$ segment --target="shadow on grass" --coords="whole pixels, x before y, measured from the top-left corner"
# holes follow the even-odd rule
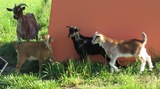
[[[57,63],[53,65],[52,64],[48,64],[44,66],[44,71],[46,72],[45,77],[47,77],[53,79],[61,77],[64,73],[66,74],[67,72],[67,76],[76,76],[76,74],[81,74],[85,76],[86,77],[92,77],[90,76],[95,75],[101,73],[102,70],[109,72],[110,69],[108,64],[95,63],[87,62],[87,63],[76,61],[69,61],[66,63]],[[4,74],[9,74],[14,72],[16,66],[17,60],[17,55],[15,50],[14,47],[15,42],[10,42],[8,43],[4,42],[0,42],[0,56],[6,60],[9,63],[6,69],[4,70]],[[38,63],[38,61],[26,61],[23,65],[21,69],[21,73],[28,73],[32,72],[33,73],[38,73],[39,68]],[[158,70],[159,68],[160,57],[158,55],[158,57],[153,59],[154,66],[155,66],[153,70]],[[132,71],[134,70],[136,71],[138,70],[139,72],[139,68],[132,65],[127,66],[127,67],[132,66],[133,68]],[[126,72],[126,68],[124,69]],[[158,68],[157,66],[158,64]]]
[[[8,63],[7,67],[6,68],[2,74],[8,74],[16,72],[15,71],[16,66],[17,62],[17,54],[15,50],[14,45],[17,43],[13,42],[9,42],[9,43],[4,42],[0,42],[0,56],[5,59]],[[30,72],[37,73],[38,71],[39,66],[38,65],[38,61],[26,61],[23,65],[22,64],[21,73],[29,73]]]

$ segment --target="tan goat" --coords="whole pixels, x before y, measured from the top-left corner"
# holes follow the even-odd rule
[[[135,56],[134,57],[139,59],[141,63],[140,73],[141,73],[145,70],[144,69],[147,61],[149,65],[149,69],[151,72],[153,67],[152,63],[151,58],[148,54],[146,50],[145,46],[147,42],[147,36],[143,31],[142,36],[143,39],[142,40],[134,39],[123,41],[125,40],[115,40],[97,32],[94,35],[93,40],[92,38],[92,43],[94,44],[98,44],[103,47],[106,53],[111,59],[111,61],[109,63],[112,69],[113,72],[113,68],[117,73],[119,70],[115,65],[115,60],[116,62],[117,58],[122,57],[131,57]]]
[[[17,59],[18,61],[16,66],[16,70],[19,74],[22,65],[23,65],[26,60],[39,60],[39,72],[41,72],[41,64],[45,62],[51,57],[53,58],[53,54],[52,49],[51,42],[53,42],[53,38],[48,35],[43,37],[41,38],[43,38],[43,42],[24,42],[20,44],[15,46],[15,47],[17,54]]]

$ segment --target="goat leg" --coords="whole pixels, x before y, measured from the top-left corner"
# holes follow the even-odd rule
[[[34,38],[36,38],[36,41],[38,41],[38,35]]]
[[[110,63],[109,61],[109,65],[117,72],[119,72],[118,66],[117,68],[115,65],[115,63],[117,59],[116,57],[112,57]]]
[[[105,58],[107,62],[110,62],[111,59],[104,53],[106,52],[102,52],[102,54],[101,55]],[[122,65],[120,65],[117,59],[116,61],[116,65],[118,68]],[[121,66],[123,67],[124,67],[126,66]]]
[[[80,59],[81,61],[85,60],[85,56],[84,55],[80,55]]]
[[[22,65],[23,65],[26,60],[26,58],[24,57],[18,57],[18,61],[16,67],[16,72],[19,73]]]
[[[39,76],[41,73],[42,65],[42,61],[39,61]]]
[[[26,41],[29,42],[30,40],[30,38],[27,38]]]
[[[17,36],[17,39],[19,45],[21,42],[21,40],[19,36]]]

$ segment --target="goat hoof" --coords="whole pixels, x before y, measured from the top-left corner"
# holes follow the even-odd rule
[[[142,71],[140,71],[141,76],[142,75]]]
[[[151,71],[153,70],[151,69],[155,66],[152,66],[148,69]]]
[[[18,42],[17,45],[20,45],[21,43],[22,42]]]
[[[119,70],[116,70],[116,73],[119,73]]]
[[[149,69],[150,72],[152,72],[152,69]]]

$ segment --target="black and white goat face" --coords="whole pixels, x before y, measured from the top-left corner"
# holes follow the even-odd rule
[[[74,26],[65,26],[67,27],[69,31],[68,36],[70,38],[75,38],[76,40],[80,39],[79,36],[79,31],[81,30]]]

